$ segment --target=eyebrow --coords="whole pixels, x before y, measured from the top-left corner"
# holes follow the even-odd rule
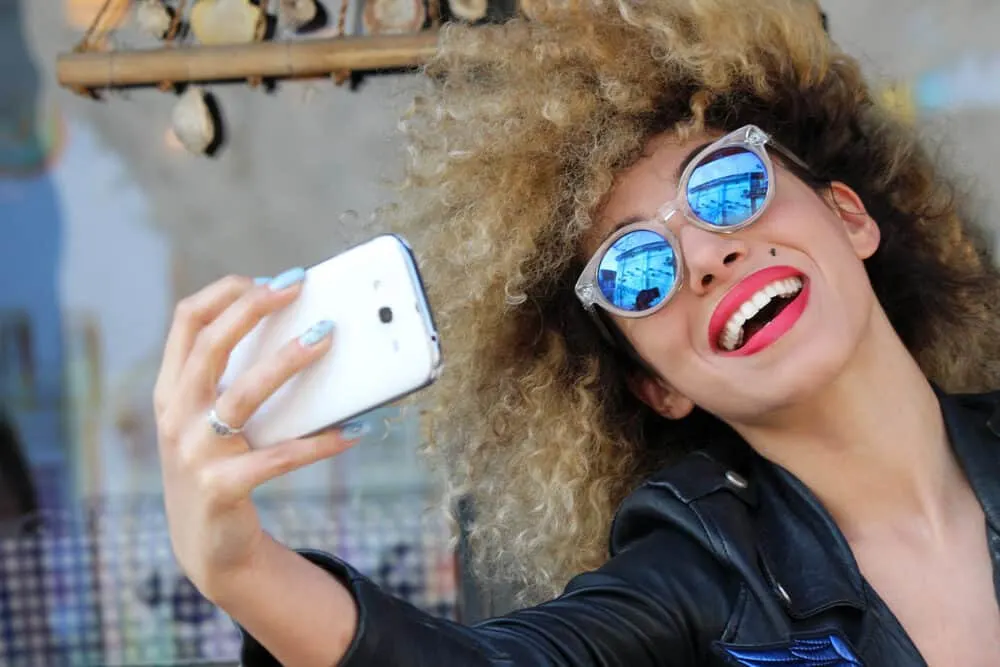
[[[624,227],[633,224],[645,221],[649,219],[649,216],[633,215],[621,220],[615,224],[614,228],[603,236],[601,242],[603,243],[606,239],[614,234]]]
[[[693,148],[678,165],[674,174],[674,180],[679,182],[684,171],[693,160],[705,149],[717,141],[719,139],[715,139],[703,143]]]
[[[689,151],[684,158],[678,165],[674,173],[674,181],[679,183],[682,174],[689,164],[706,148],[717,141],[717,139],[702,143]],[[613,228],[601,238],[601,243],[624,227],[629,225],[648,220],[649,216],[635,215],[631,215],[617,222]]]

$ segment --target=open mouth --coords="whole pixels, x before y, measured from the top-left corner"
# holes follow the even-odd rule
[[[790,277],[772,281],[744,301],[733,313],[722,328],[717,341],[718,347],[724,351],[731,352],[743,348],[752,338],[780,315],[799,295],[803,288],[803,280],[799,277]]]

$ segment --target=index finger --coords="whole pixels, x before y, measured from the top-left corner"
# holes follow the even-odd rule
[[[159,410],[162,406],[165,398],[179,377],[184,361],[190,352],[197,334],[254,285],[254,280],[241,276],[227,276],[211,284],[192,295],[180,301],[175,308],[173,320],[165,343],[163,356],[159,373],[154,390],[154,402]]]

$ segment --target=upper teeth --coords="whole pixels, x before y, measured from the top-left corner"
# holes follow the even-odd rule
[[[802,281],[798,276],[773,282],[754,294],[737,309],[726,323],[719,340],[720,347],[728,351],[732,351],[743,342],[744,324],[770,303],[774,297],[789,297],[798,293],[802,288]]]

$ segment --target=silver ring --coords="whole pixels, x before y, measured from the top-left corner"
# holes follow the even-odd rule
[[[221,419],[220,419],[214,406],[208,413],[207,418],[210,426],[215,434],[223,438],[228,438],[242,433],[242,428],[236,428],[231,426]]]

